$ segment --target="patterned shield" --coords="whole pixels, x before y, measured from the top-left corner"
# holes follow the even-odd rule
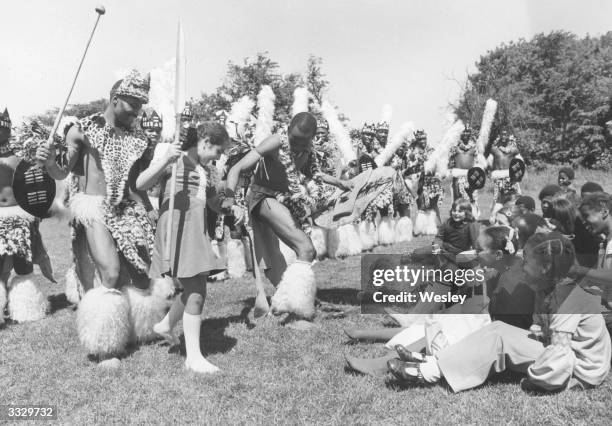
[[[468,170],[467,178],[469,186],[471,190],[476,190],[480,189],[484,187],[486,181],[486,177],[485,173],[483,169],[479,167],[473,167]]]
[[[509,175],[511,182],[515,183],[516,182],[521,182],[525,174],[526,167],[523,160],[515,157],[511,161],[509,167]]]
[[[359,172],[362,173],[367,170],[373,169],[377,168],[377,166],[373,159],[368,155],[366,154],[362,154],[359,158]]]
[[[55,180],[48,175],[43,169],[35,165],[34,166],[25,161],[21,161],[14,172],[12,185],[16,200],[21,208],[34,216],[41,218],[48,217],[48,211],[53,203],[56,192],[56,187]]]

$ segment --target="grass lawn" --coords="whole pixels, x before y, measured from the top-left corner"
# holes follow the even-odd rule
[[[211,424],[311,424],[482,424],[608,424],[612,398],[612,379],[608,378],[599,389],[582,392],[570,392],[541,396],[527,395],[519,389],[517,376],[503,375],[477,389],[453,395],[446,387],[418,388],[399,387],[394,381],[354,375],[344,371],[344,354],[375,356],[386,352],[381,344],[348,344],[342,329],[349,327],[382,327],[386,319],[376,315],[360,315],[359,309],[348,309],[345,318],[335,318],[321,313],[316,320],[317,328],[307,333],[286,329],[269,321],[250,328],[245,321],[245,309],[252,305],[255,292],[252,278],[210,284],[203,327],[202,347],[209,359],[223,370],[222,374],[209,377],[199,377],[185,373],[181,353],[161,343],[155,343],[135,349],[116,371],[100,371],[89,361],[77,338],[74,309],[64,301],[64,276],[70,260],[68,227],[48,219],[41,230],[55,268],[58,285],[42,284],[54,304],[54,312],[42,321],[24,324],[10,324],[0,331],[0,404],[51,404],[57,406],[61,424],[184,424],[188,423]],[[354,308],[359,284],[360,256],[341,260],[325,260],[315,265],[320,298]],[[548,171],[526,177],[524,188],[532,197],[546,183],[556,181],[556,173]],[[428,239],[418,238],[409,243],[378,249],[374,251],[393,253],[402,252],[426,243]],[[583,176],[578,172],[578,186],[588,177],[612,189],[610,177],[602,173],[591,172]],[[491,190],[481,196],[483,212],[488,209]],[[446,199],[443,211],[448,211],[449,203]]]

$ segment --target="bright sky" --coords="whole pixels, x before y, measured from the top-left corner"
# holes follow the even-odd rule
[[[379,119],[383,105],[388,102],[393,108],[392,128],[410,120],[422,127],[434,138],[441,136],[447,117],[449,103],[456,101],[460,87],[480,56],[501,43],[556,29],[568,30],[581,35],[599,35],[611,29],[612,2],[605,0],[385,0],[167,0],[103,0],[107,13],[102,18],[70,102],[85,102],[107,96],[118,69],[137,68],[144,71],[159,66],[174,56],[177,21],[182,20],[185,37],[188,97],[197,96],[203,91],[211,91],[222,82],[228,60],[237,61],[265,50],[280,64],[282,72],[304,72],[307,56],[312,53],[324,59],[324,71],[332,85],[327,97],[351,118],[352,126]],[[95,19],[94,7],[99,2],[90,0],[22,0],[4,3],[0,28],[0,107],[8,106],[13,118],[43,111],[63,103]]]

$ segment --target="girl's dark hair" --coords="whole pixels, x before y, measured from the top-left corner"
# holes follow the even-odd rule
[[[453,210],[457,210],[465,212],[466,216],[465,221],[468,222],[472,222],[475,220],[473,216],[472,204],[467,200],[463,198],[458,198],[452,203],[451,210],[451,215]]]
[[[512,228],[505,226],[489,226],[484,231],[485,235],[491,238],[491,249],[496,250],[500,250],[505,253],[512,254],[517,251],[518,245],[518,241],[517,234]],[[513,249],[514,249],[512,253],[508,250],[508,243],[512,244]]]
[[[197,125],[197,127],[189,126],[181,129],[181,139],[183,142],[181,148],[183,150],[189,149],[197,145],[198,140],[208,137],[211,144],[214,145],[222,145],[229,140],[229,136],[225,127],[217,122],[211,121],[206,121]]]
[[[570,235],[574,233],[575,220],[577,216],[577,213],[574,204],[564,197],[560,196],[552,199],[551,202],[551,209],[550,216],[551,222],[555,224],[560,232],[565,235]]]
[[[583,199],[580,205],[580,209],[586,208],[594,211],[599,212],[605,209],[612,211],[612,196],[604,192],[597,192],[588,195]]]
[[[575,250],[573,245],[570,240],[557,231],[547,233],[537,233],[528,240],[526,246],[526,250],[530,250],[528,255],[534,256],[537,262],[541,264],[549,267],[548,278],[554,280],[558,280],[566,277],[575,260]]]

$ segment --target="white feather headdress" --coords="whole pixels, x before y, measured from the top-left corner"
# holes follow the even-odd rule
[[[309,103],[310,95],[307,89],[303,87],[297,87],[294,92],[294,99],[291,112],[292,118],[296,115],[301,112],[309,112]]]
[[[406,140],[414,138],[415,126],[413,122],[407,122],[403,123],[398,132],[394,133],[390,140],[379,155],[374,160],[378,167],[381,167],[387,164],[395,153]]]
[[[465,127],[461,120],[457,120],[446,132],[440,142],[436,147],[433,153],[425,163],[424,168],[426,173],[431,173],[435,172],[440,178],[445,178],[448,174],[448,158],[451,148],[457,144]]]
[[[357,158],[353,148],[350,136],[348,131],[340,121],[335,108],[328,100],[324,100],[321,106],[321,108],[324,118],[328,121],[330,132],[334,139],[339,150],[342,155],[342,159],[345,164]]]
[[[486,167],[486,161],[484,157],[484,153],[488,143],[492,126],[497,109],[497,102],[492,99],[487,99],[483,115],[480,130],[477,142],[478,157],[476,161],[477,165],[484,168]]]
[[[255,130],[254,141],[255,147],[266,138],[271,135],[274,122],[273,120],[275,105],[274,106],[275,96],[270,86],[263,85],[257,97],[258,109],[258,116]]]
[[[250,120],[252,111],[255,106],[255,103],[252,99],[245,95],[233,103],[229,114],[226,121],[226,129],[230,137],[237,140],[241,139],[244,134],[246,123]]]

